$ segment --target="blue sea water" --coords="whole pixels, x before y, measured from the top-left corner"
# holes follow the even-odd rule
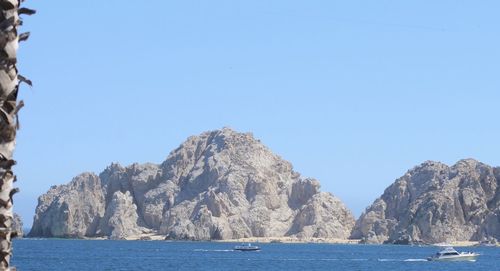
[[[238,270],[288,270],[353,270],[438,271],[459,271],[482,270],[495,271],[500,270],[500,248],[488,247],[460,248],[459,250],[472,250],[481,254],[476,262],[429,262],[424,259],[437,251],[435,247],[398,246],[384,245],[344,245],[322,244],[259,244],[263,250],[256,252],[247,252],[233,251],[234,243],[204,242],[131,241],[90,240],[49,239],[16,239],[14,243],[14,255],[11,263],[20,270],[123,270]]]

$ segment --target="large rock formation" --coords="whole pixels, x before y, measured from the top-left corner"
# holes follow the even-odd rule
[[[85,173],[75,178],[69,184],[53,187],[40,198],[30,236],[67,237],[87,237],[104,236],[120,239],[151,232],[161,234],[173,239],[188,239],[197,240],[292,236],[303,238],[315,237],[348,238],[354,224],[353,216],[340,200],[328,193],[320,192],[319,182],[313,179],[304,178],[294,171],[291,164],[273,153],[250,134],[237,133],[230,129],[226,128],[188,138],[181,146],[172,152],[162,164],[134,164],[128,167],[112,164],[98,176],[90,173]]]
[[[420,242],[431,243],[461,241],[479,241],[500,239],[500,168],[493,168],[472,159],[460,161],[451,167],[437,162],[426,162],[412,169],[385,190],[384,194],[373,203],[361,216],[358,220],[352,234],[352,238],[361,239],[369,243],[409,243]]]

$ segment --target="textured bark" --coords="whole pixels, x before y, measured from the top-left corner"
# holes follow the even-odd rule
[[[13,232],[13,195],[20,190],[12,186],[16,179],[11,167],[16,163],[12,158],[15,145],[16,130],[19,126],[17,116],[18,111],[23,105],[23,101],[17,102],[19,84],[20,80],[30,84],[32,83],[19,74],[16,67],[17,57],[16,57],[19,41],[24,41],[29,37],[29,33],[18,34],[18,28],[22,23],[19,18],[19,14],[33,14],[34,11],[24,8],[19,8],[20,0],[0,0],[0,113],[0,270],[16,270],[10,266],[10,260],[12,249],[11,238],[17,234]]]

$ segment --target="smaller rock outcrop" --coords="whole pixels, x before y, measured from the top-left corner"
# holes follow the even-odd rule
[[[359,218],[350,238],[361,239],[367,243],[392,243],[396,244],[452,242],[457,241],[471,241],[494,240],[500,239],[500,168],[494,168],[472,159],[464,159],[450,167],[442,163],[429,161],[417,166],[395,181]]]
[[[14,213],[13,220],[12,228],[13,230],[14,236],[19,238],[24,236],[23,228],[23,225],[21,217],[16,213]]]
[[[47,193],[39,197],[33,225],[29,235],[35,237],[39,236],[48,237],[72,237],[81,238],[90,235],[94,235],[99,224],[99,218],[103,216],[105,211],[105,203],[104,190],[97,175],[90,173],[85,173],[75,177],[68,185],[55,186],[51,187]]]
[[[137,213],[137,208],[129,191],[123,193],[119,191],[114,193],[112,198],[105,211],[103,219],[100,219],[99,231],[95,235],[109,236],[110,239],[126,239],[127,237],[136,236],[149,232],[148,230],[140,226],[141,222]]]

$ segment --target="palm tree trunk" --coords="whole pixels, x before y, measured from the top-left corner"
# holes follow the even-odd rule
[[[20,80],[31,84],[30,81],[19,75],[16,66],[17,57],[16,56],[19,42],[27,39],[30,33],[24,33],[19,35],[17,31],[22,22],[19,18],[19,14],[26,14],[31,15],[35,11],[24,8],[20,8],[20,0],[0,0],[0,270],[16,270],[10,266],[10,259],[12,252],[12,247],[11,238],[17,234],[12,231],[13,217],[13,201],[12,196],[20,190],[12,186],[16,179],[11,167],[16,163],[13,159],[13,153],[15,146],[16,131],[19,125],[17,115],[18,111],[23,105],[22,101],[18,103],[17,100]]]

